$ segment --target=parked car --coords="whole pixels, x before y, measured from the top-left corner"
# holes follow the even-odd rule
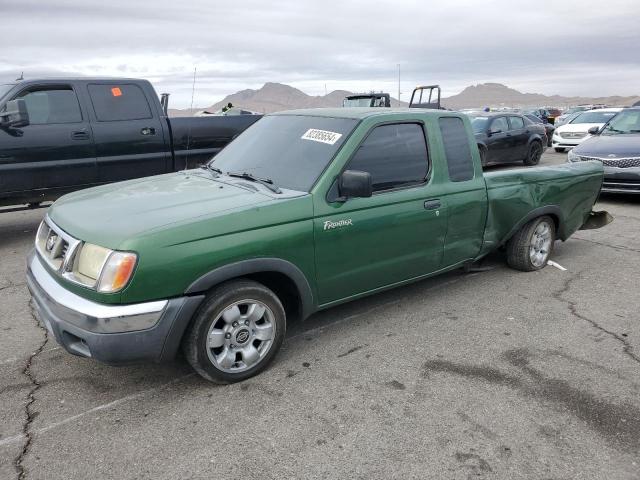
[[[562,111],[556,108],[551,107],[547,109],[548,114],[547,117],[548,122],[555,125],[555,122],[558,117],[562,115]]]
[[[640,108],[634,107],[622,111],[612,118],[601,128],[593,127],[590,131],[591,137],[569,152],[567,161],[576,162],[590,160],[598,160],[604,164],[604,179],[602,187],[602,192],[617,193],[629,193],[640,194]]]
[[[557,128],[552,138],[552,146],[556,152],[562,152],[574,147],[589,137],[588,131],[593,127],[601,127],[622,109],[620,108],[603,109],[591,110],[580,113],[568,123]]]
[[[561,115],[557,117],[554,123],[555,127],[562,125],[566,123],[570,120],[568,117],[575,114],[585,111],[594,109],[592,105],[579,105],[581,106],[571,107],[564,111]]]
[[[582,113],[582,111],[577,111],[579,112],[574,112],[570,114],[559,117],[554,124],[554,126],[556,129],[559,127],[568,123],[576,117]]]
[[[390,95],[387,93],[369,93],[367,94],[355,94],[347,96],[343,101],[343,107],[391,107]]]
[[[552,123],[549,119],[551,114],[550,113],[547,109],[543,108],[537,108],[535,109],[526,110],[525,109],[524,114],[529,114],[533,115],[537,117],[545,123]]]
[[[551,141],[553,133],[555,130],[555,126],[550,123],[544,123],[543,120],[532,114],[525,114],[524,116],[534,123],[540,124],[544,126],[547,139],[547,147],[551,147]]]
[[[68,352],[111,364],[172,359],[180,347],[197,373],[219,384],[240,381],[261,372],[273,360],[284,340],[287,322],[354,299],[468,265],[504,245],[510,266],[527,272],[544,268],[557,238],[564,241],[579,228],[604,225],[607,217],[590,213],[602,183],[602,163],[588,162],[483,173],[470,121],[464,114],[434,110],[346,109],[295,110],[269,115],[249,128],[203,168],[94,188],[65,196],[51,206],[36,235],[36,249],[28,258],[28,284],[38,318]]]
[[[151,84],[146,80],[83,78],[66,79],[27,80],[0,87],[0,206],[37,203],[55,199],[66,193],[91,186],[191,168],[207,161],[242,131],[262,117],[253,115],[228,117],[168,118]]]
[[[535,123],[524,116],[519,114],[499,112],[481,112],[470,116],[472,127],[474,131],[483,166],[499,163],[510,163],[522,161],[526,165],[537,165],[548,143],[544,125],[540,123]]]

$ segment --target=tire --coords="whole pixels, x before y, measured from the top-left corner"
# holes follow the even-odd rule
[[[187,360],[196,372],[204,378],[214,383],[225,384],[242,381],[263,371],[275,357],[282,344],[286,329],[286,315],[282,304],[276,295],[262,284],[248,280],[235,280],[220,285],[211,290],[194,317],[183,339],[182,347]]]
[[[553,250],[554,243],[556,238],[555,224],[552,218],[548,216],[541,216],[525,224],[509,241],[507,245],[507,262],[511,268],[523,271],[533,271],[542,269],[546,264]]]
[[[524,165],[530,166],[537,165],[539,162],[543,152],[542,143],[536,140],[531,142],[527,155],[524,161]]]
[[[563,148],[554,148],[555,152],[560,153],[564,153],[565,151],[565,149]]]

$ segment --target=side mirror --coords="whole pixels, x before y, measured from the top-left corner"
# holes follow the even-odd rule
[[[600,129],[600,127],[595,126],[588,129],[588,133],[592,135],[596,135],[599,133]]]
[[[5,111],[0,112],[0,126],[5,127],[15,127],[17,128],[29,125],[29,117],[24,99],[17,99],[6,102]]]
[[[346,170],[341,175],[338,182],[338,189],[342,202],[349,198],[364,198],[371,197],[373,192],[371,173],[353,170]]]

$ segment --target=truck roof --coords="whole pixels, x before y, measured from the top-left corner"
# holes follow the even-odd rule
[[[9,82],[8,84],[46,83],[65,82],[148,82],[144,79],[120,77],[48,77],[44,78],[30,78],[14,82]]]
[[[402,108],[386,108],[382,109],[379,107],[358,107],[346,108],[322,108],[302,109],[283,111],[271,114],[269,115],[294,115],[307,116],[330,117],[340,118],[361,119],[377,116],[398,115],[414,114],[418,113],[426,115],[441,115],[446,112],[442,110],[428,109]]]

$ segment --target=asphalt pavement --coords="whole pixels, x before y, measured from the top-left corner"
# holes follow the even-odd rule
[[[195,375],[183,360],[169,365],[143,365],[114,368],[68,354],[39,328],[31,312],[25,280],[25,260],[45,209],[0,214],[0,479],[180,479],[219,478],[268,479],[308,478],[453,479],[640,479],[640,344],[638,276],[640,269],[640,197],[606,196],[596,206],[613,214],[615,221],[603,229],[579,232],[566,242],[556,244],[553,260],[566,270],[551,266],[528,274],[509,269],[500,253],[485,260],[482,271],[467,273],[457,271],[319,313],[303,323],[291,325],[281,353],[268,371],[240,384],[216,387]],[[542,164],[563,162],[566,156],[548,152]]]

